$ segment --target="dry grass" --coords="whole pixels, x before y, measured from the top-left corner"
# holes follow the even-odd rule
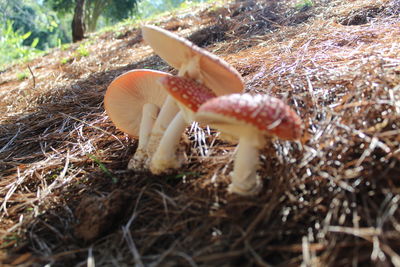
[[[259,266],[338,266],[361,265],[400,266],[400,213],[398,207],[400,199],[400,2],[396,0],[365,0],[337,1],[317,1],[312,8],[296,9],[291,1],[248,1],[233,3],[222,8],[200,9],[184,15],[176,14],[174,18],[160,18],[158,24],[187,37],[224,58],[243,74],[248,91],[272,94],[288,102],[304,120],[306,131],[301,142],[271,141],[262,152],[260,173],[265,185],[260,195],[253,198],[243,198],[226,194],[235,146],[220,141],[217,133],[193,125],[187,132],[183,144],[189,162],[174,174],[161,176],[125,171],[128,159],[134,151],[136,142],[114,128],[104,112],[102,101],[107,85],[119,74],[134,68],[149,68],[172,71],[143,44],[138,29],[131,27],[93,37],[84,44],[90,56],[80,56],[75,45],[64,51],[56,50],[44,57],[28,63],[35,77],[18,82],[16,74],[26,69],[27,65],[15,66],[0,74],[0,110],[3,115],[0,121],[0,226],[1,246],[0,259],[4,266],[41,266],[49,262],[54,266],[83,266],[94,261],[97,266],[212,266],[216,265]]]

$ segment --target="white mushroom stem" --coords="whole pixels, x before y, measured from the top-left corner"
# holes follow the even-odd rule
[[[173,97],[167,96],[167,98],[163,105],[157,118],[155,122],[152,130],[150,136],[147,147],[147,152],[148,160],[150,160],[152,156],[155,152],[164,133],[168,126],[175,116],[178,113],[179,109],[172,98]]]
[[[262,185],[260,179],[256,173],[259,165],[259,150],[264,143],[261,138],[259,138],[258,134],[247,134],[249,135],[244,135],[239,138],[239,142],[236,153],[234,163],[234,169],[231,175],[232,182],[227,190],[231,193],[236,193],[242,195],[253,195],[259,192]]]
[[[170,124],[162,137],[158,147],[151,160],[150,169],[153,174],[159,174],[163,172],[168,169],[178,168],[181,164],[176,154],[179,144],[180,139],[187,125],[186,121],[183,119],[182,111],[178,113]]]
[[[146,147],[148,143],[151,131],[157,118],[159,112],[159,108],[155,105],[150,103],[148,103],[143,106],[142,117],[139,134],[138,150],[144,150]]]
[[[161,109],[152,131],[151,134],[147,150],[147,155],[150,162],[152,161],[152,158],[160,143],[160,141],[173,118],[178,115],[177,113],[179,109],[174,101],[171,96],[168,96],[164,104]],[[196,55],[189,60],[186,64],[181,66],[177,76],[183,77],[186,75],[191,78],[197,81],[201,78],[199,62],[200,64],[200,55]],[[185,129],[184,127],[180,132],[176,132],[176,138],[180,138]],[[173,161],[178,162],[176,158],[175,152],[177,148],[176,146],[173,153],[175,160]],[[165,165],[166,169],[171,168],[176,165],[175,163],[168,167]],[[158,167],[154,167],[159,171],[156,173],[160,173],[162,171]],[[171,129],[170,132],[174,132]],[[157,157],[161,157],[160,155]]]
[[[150,136],[150,135],[159,112],[159,108],[156,104],[147,103],[143,105],[142,112],[142,116],[140,125],[139,136],[138,146],[135,154],[128,164],[128,169],[134,169],[143,168],[144,163],[147,159],[147,151],[146,151]]]
[[[195,80],[200,83],[204,83],[202,82],[203,78],[202,75],[200,71],[200,60],[201,56],[200,55],[196,55],[192,57],[191,57],[189,61],[185,64],[181,66],[177,75],[182,77],[186,75],[188,77]]]

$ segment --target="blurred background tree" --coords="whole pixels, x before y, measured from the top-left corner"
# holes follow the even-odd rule
[[[111,23],[114,23],[120,21],[129,17],[135,12],[135,8],[139,0],[86,0],[84,7],[84,13],[86,28],[88,32],[93,32],[96,30],[99,18],[102,16]],[[64,16],[68,14],[72,14],[74,12],[75,4],[75,0],[43,0],[46,5],[56,12],[60,16]]]
[[[76,4],[76,0],[0,0],[0,69],[1,67],[16,59],[24,59],[53,47],[61,47],[61,44],[70,43],[72,39],[72,30],[71,23],[73,20]],[[187,5],[193,2],[203,2],[207,0],[194,0],[190,1],[180,0],[84,0],[84,13],[86,29],[88,32],[92,32],[100,28],[113,25],[124,20],[130,21],[149,17],[178,7]]]
[[[73,42],[76,42],[81,40],[85,37],[84,36],[86,29],[84,17],[84,10],[85,0],[76,0],[75,6],[73,19],[71,25],[72,34],[72,38]]]
[[[65,27],[59,19],[56,13],[39,4],[41,0],[0,0],[0,23],[2,28],[7,27],[7,21],[12,21],[12,27],[15,32],[20,32],[24,34],[31,32],[30,36],[23,41],[23,45],[30,46],[35,39],[38,38],[38,42],[36,46],[37,49],[44,50],[55,46],[60,43],[70,42],[69,29]]]

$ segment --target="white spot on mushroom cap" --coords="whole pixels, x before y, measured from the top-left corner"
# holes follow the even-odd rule
[[[198,83],[190,78],[186,78],[177,76],[170,76],[160,81],[161,83],[175,100],[180,104],[185,105],[193,111],[197,111],[198,107],[207,100],[216,96],[211,90],[203,85]],[[172,87],[172,81],[174,81],[174,85]]]

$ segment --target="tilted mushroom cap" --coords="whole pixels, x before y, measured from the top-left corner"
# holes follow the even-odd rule
[[[241,76],[236,69],[235,69],[226,62],[209,52],[195,45],[189,41],[170,32],[155,26],[142,26],[142,32],[144,40],[151,46],[156,53],[170,65],[179,70],[184,69],[189,77],[202,83],[218,95],[235,93],[239,93],[243,91],[244,85]]]
[[[159,79],[159,81],[164,87],[169,94],[170,98],[174,100],[181,110],[174,118],[165,131],[155,152],[152,157],[150,165],[150,169],[153,174],[159,174],[168,170],[169,169],[175,169],[181,166],[181,159],[177,156],[179,141],[188,123],[191,123],[194,119],[194,114],[202,103],[216,96],[210,89],[203,85],[198,83],[192,79],[178,76],[167,76]]]
[[[182,77],[174,76],[166,76],[159,79],[160,82],[181,108],[185,114],[185,116],[189,121],[193,120],[193,113],[197,111],[201,104],[212,98],[216,96],[210,89],[203,85],[198,83],[191,79]]]
[[[142,109],[144,104],[149,103],[161,107],[167,96],[167,94],[158,80],[163,77],[169,76],[170,74],[158,71],[142,69],[138,69],[124,73],[112,81],[112,82],[108,87],[104,99],[104,104],[106,112],[117,128],[118,128],[131,136],[136,137],[139,135],[139,128],[142,117]]]
[[[275,136],[287,140],[300,139],[302,132],[301,119],[291,108],[280,100],[276,98],[266,95],[232,94],[211,99],[203,104],[198,110],[196,116],[196,120],[211,125],[217,125],[229,127],[229,129],[233,129],[233,126],[238,128],[238,135],[243,125],[254,128],[253,130],[269,136]],[[231,132],[232,135],[239,136]]]

